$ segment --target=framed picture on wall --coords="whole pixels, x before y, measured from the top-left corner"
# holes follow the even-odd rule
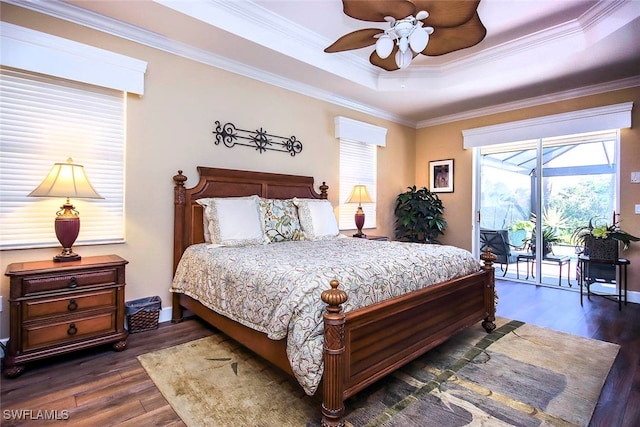
[[[454,162],[452,158],[447,160],[433,161],[429,161],[429,170],[430,192],[454,192]]]

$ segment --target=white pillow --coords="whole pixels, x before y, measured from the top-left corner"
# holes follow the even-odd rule
[[[200,199],[195,201],[203,206],[205,216],[208,221],[208,229],[210,237],[210,243],[231,246],[239,246],[266,243],[259,211],[259,196],[248,196],[246,197],[212,198]]]
[[[333,207],[328,200],[320,199],[302,199],[294,198],[293,201],[298,208],[298,215],[305,239],[312,240],[317,240],[332,239],[338,237],[339,231]]]

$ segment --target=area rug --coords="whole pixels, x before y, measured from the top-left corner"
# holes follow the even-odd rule
[[[379,381],[346,401],[346,426],[431,426],[444,427],[472,425],[503,426],[588,426],[602,387],[619,349],[618,345],[557,332],[516,321],[498,319],[498,329],[487,335],[479,324],[464,331],[398,371]],[[139,360],[162,393],[187,426],[320,426],[320,404],[317,399],[306,396],[298,386],[261,358],[219,332],[205,338],[139,356]]]

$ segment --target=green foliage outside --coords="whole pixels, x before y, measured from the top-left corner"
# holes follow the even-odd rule
[[[556,177],[554,181],[546,179],[543,187],[544,219],[545,228],[552,228],[560,243],[572,246],[571,236],[575,229],[589,223],[590,218],[604,218],[611,219],[613,210],[614,202],[611,189],[612,183],[612,175],[591,175],[582,177],[574,184],[564,185],[558,191],[554,191],[552,184],[562,182],[563,177]],[[522,184],[513,191],[513,182],[501,180],[493,180],[489,174],[485,180],[483,175],[482,214],[482,226],[487,228],[500,229],[507,229],[520,228],[532,219],[529,177],[525,177]]]

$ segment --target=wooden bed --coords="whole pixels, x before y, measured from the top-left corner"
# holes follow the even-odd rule
[[[332,426],[344,425],[344,400],[446,340],[460,331],[481,321],[488,333],[495,329],[494,282],[493,255],[489,252],[481,256],[485,264],[479,272],[346,313],[342,311],[342,305],[349,297],[334,280],[322,294],[322,299],[327,306],[324,316],[324,372],[321,386],[323,425]],[[312,177],[198,167],[199,181],[193,188],[185,188],[186,177],[180,170],[174,178],[174,273],[186,247],[204,241],[202,207],[195,201],[200,198],[258,195],[265,198],[284,199],[295,197],[326,199],[328,187],[323,183],[316,192]],[[183,317],[183,308],[190,311],[289,374],[293,374],[286,353],[286,339],[272,341],[264,333],[253,330],[216,313],[184,294],[174,293],[172,322],[180,322]]]

